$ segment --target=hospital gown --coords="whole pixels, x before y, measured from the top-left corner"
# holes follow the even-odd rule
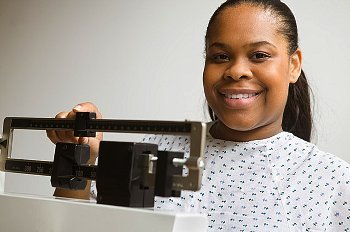
[[[321,151],[314,145],[299,138],[288,132],[282,132],[272,137],[260,140],[245,142],[236,142],[214,139],[208,134],[204,156],[206,165],[203,173],[201,189],[195,192],[191,191],[181,191],[181,197],[168,198],[156,197],[154,209],[167,211],[200,213],[206,215],[208,219],[208,231],[276,231],[280,232],[289,231],[335,231],[350,231],[350,168],[349,164],[335,156]],[[190,137],[166,135],[162,136],[148,136],[144,138],[143,142],[158,144],[159,150],[182,151],[188,156],[190,145]]]

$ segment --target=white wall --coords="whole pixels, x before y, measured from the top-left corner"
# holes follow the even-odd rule
[[[77,103],[84,101],[92,101],[98,105],[106,118],[135,119],[184,120],[204,120],[204,98],[201,85],[203,63],[204,35],[207,23],[212,13],[222,1],[216,0],[183,0],[179,1],[159,0],[148,1],[124,0],[105,1],[79,0],[46,0],[0,0],[0,127],[5,116],[52,117],[60,110],[68,110]],[[350,107],[347,92],[350,86],[347,69],[350,63],[350,28],[348,24],[350,20],[350,0],[331,1],[323,0],[316,1],[312,0],[297,1],[287,0],[295,14],[300,27],[301,47],[304,52],[304,67],[313,88],[316,102],[315,109],[316,132],[314,141],[321,148],[350,161],[350,152],[348,152]],[[55,147],[49,143],[44,132],[25,131],[16,134],[14,148],[14,157],[51,160]],[[49,178],[7,174],[7,191],[41,194],[51,194],[52,190],[49,186]]]
[[[314,142],[322,149],[335,154],[350,162],[350,154],[349,147],[350,137],[349,133],[350,127],[349,121],[350,117],[350,103],[348,93],[350,86],[349,76],[350,54],[350,44],[349,42],[350,30],[349,24],[350,20],[350,1],[346,0],[326,1],[327,0],[315,1],[307,1],[298,4],[294,1],[290,0],[288,2],[295,13],[299,26],[301,37],[301,47],[304,52],[304,68],[310,80],[314,92],[315,104],[315,110],[314,115],[316,127],[314,134]]]

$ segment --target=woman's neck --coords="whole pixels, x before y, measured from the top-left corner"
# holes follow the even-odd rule
[[[220,121],[216,121],[212,126],[209,131],[210,135],[214,138],[219,139],[230,141],[241,142],[247,142],[249,141],[265,139],[273,136],[283,131],[281,124],[280,126],[272,125],[266,125],[263,127],[255,128],[251,130],[241,131],[235,130],[228,127]]]

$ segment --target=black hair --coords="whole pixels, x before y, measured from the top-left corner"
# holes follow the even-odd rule
[[[310,97],[310,88],[304,72],[302,69],[301,73],[296,83],[289,85],[288,97],[287,100],[283,115],[282,124],[282,130],[292,133],[296,136],[310,142],[312,127],[311,100]],[[207,47],[209,29],[212,24],[220,13],[224,10],[231,7],[235,7],[241,4],[251,4],[249,5],[260,7],[267,11],[269,11],[276,17],[278,24],[278,32],[284,36],[288,44],[288,51],[291,56],[298,48],[298,31],[295,17],[287,5],[279,0],[227,0],[215,11],[209,21],[207,28],[205,39],[205,43]],[[218,118],[208,104],[209,114],[212,120],[216,120]]]

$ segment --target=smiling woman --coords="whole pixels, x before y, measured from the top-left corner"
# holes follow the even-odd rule
[[[302,70],[302,54],[298,44],[297,26],[293,15],[287,6],[279,0],[228,0],[215,11],[209,22],[206,37],[206,60],[203,75],[204,90],[213,122],[209,123],[207,146],[205,155],[206,163],[201,191],[195,192],[182,191],[181,199],[156,198],[156,208],[161,209],[207,213],[210,231],[350,231],[350,209],[347,202],[350,197],[350,165],[333,155],[321,151],[314,145],[309,143],[312,125],[308,82]],[[163,150],[188,151],[189,145],[185,138],[164,136],[147,138],[143,141],[158,143]]]
[[[286,23],[281,23],[281,17],[271,9],[261,11],[261,6],[248,4],[233,7],[238,2],[233,2],[221,8],[220,13],[213,16],[209,24],[206,39],[206,63],[203,76],[205,93],[211,110],[219,120],[212,128],[212,134],[218,138],[235,141],[249,141],[273,136],[282,130],[282,119],[288,96],[289,85],[297,82],[301,72],[301,65],[302,57],[300,49],[289,41],[287,36],[283,34]],[[302,99],[309,105],[308,99]],[[306,140],[310,140],[310,132]],[[243,24],[241,19],[245,19]]]

